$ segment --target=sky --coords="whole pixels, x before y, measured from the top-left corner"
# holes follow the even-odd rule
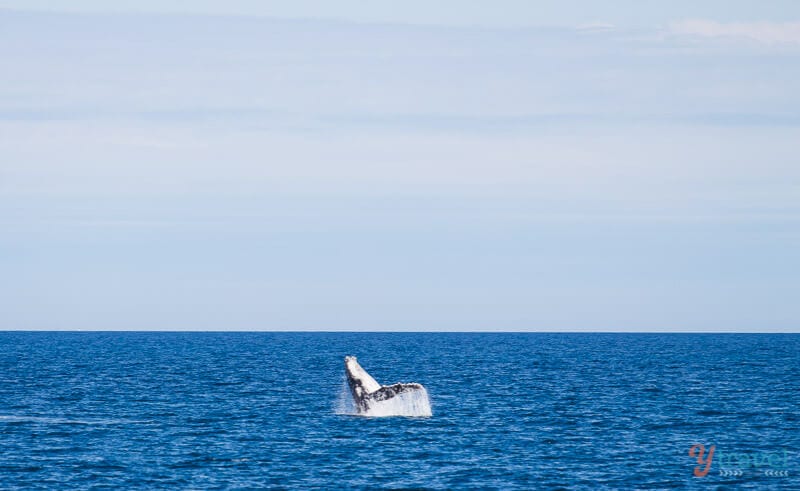
[[[145,1],[0,1],[0,329],[261,330],[800,331],[800,29],[800,4],[793,1],[515,1],[367,2]]]

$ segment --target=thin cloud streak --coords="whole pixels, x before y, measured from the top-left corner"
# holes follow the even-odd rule
[[[713,38],[744,39],[768,45],[800,45],[800,21],[792,22],[734,22],[726,23],[703,19],[688,19],[671,23],[668,29],[673,33],[683,35],[697,36],[705,38]]]

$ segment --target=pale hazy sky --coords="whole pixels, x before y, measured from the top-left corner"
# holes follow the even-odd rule
[[[0,329],[705,330],[800,331],[800,3],[737,1],[360,2],[134,1],[0,1]]]

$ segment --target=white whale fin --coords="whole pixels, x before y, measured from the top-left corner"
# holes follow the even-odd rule
[[[381,386],[378,382],[363,369],[357,361],[356,357],[352,356],[345,357],[346,368],[352,378],[359,380],[366,394],[370,394],[379,390]]]

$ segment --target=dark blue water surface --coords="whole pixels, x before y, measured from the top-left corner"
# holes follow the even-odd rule
[[[568,488],[601,489],[738,487],[800,489],[800,335],[644,334],[242,333],[45,333],[0,332],[0,488],[51,489],[101,487],[174,488],[407,488]],[[343,381],[343,356],[354,354],[379,382],[418,381],[429,389],[434,413],[432,418],[367,418],[336,414]],[[695,442],[716,450],[706,477],[692,477],[697,462],[687,454]]]

